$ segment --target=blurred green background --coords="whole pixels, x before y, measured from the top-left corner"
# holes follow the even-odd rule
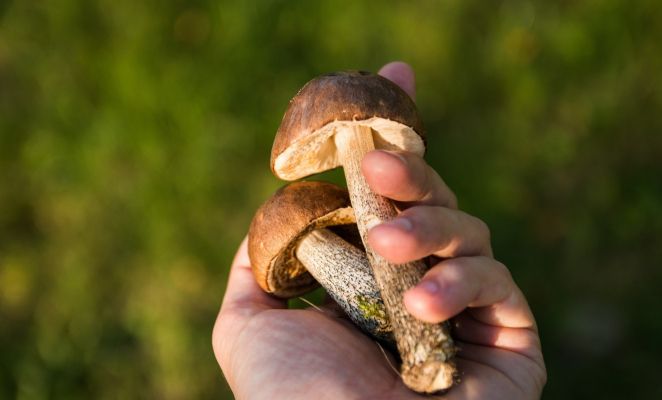
[[[407,60],[418,73],[418,103],[429,132],[428,160],[458,194],[461,207],[490,224],[496,256],[509,266],[530,301],[539,322],[550,377],[544,398],[662,398],[659,375],[662,352],[662,279],[662,4],[658,1],[420,1],[416,2],[296,1],[168,1],[102,0],[0,1],[0,398],[36,399],[119,398],[232,398],[212,355],[210,336],[232,256],[257,206],[282,184],[271,175],[267,162],[273,137],[288,101],[305,82],[318,74],[341,69],[375,70],[390,60]],[[338,181],[338,173],[322,177]]]

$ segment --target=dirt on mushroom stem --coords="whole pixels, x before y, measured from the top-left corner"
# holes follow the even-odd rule
[[[319,229],[311,232],[302,238],[296,250],[296,256],[306,267],[311,275],[319,282],[355,325],[374,338],[388,342],[393,342],[392,330],[385,311],[383,302],[365,253],[347,242],[329,230],[325,229]]]

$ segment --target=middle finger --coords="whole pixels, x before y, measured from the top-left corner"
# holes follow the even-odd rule
[[[484,222],[464,212],[447,208],[434,206],[415,206],[401,212],[396,218],[373,227],[368,234],[368,240],[372,248],[388,261],[399,264],[423,258],[432,255],[444,258],[467,256],[492,256],[489,230]]]

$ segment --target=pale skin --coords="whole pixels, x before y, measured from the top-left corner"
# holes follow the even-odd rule
[[[484,222],[459,210],[455,196],[437,173],[418,156],[404,152],[373,151],[363,158],[362,169],[371,190],[395,201],[401,211],[397,218],[372,228],[368,236],[372,248],[392,263],[402,263],[430,256],[434,263],[419,284],[405,293],[404,302],[408,311],[417,318],[432,323],[452,319],[455,337],[460,350],[456,359],[462,380],[442,398],[450,399],[538,399],[547,379],[536,322],[525,298],[505,266],[493,258],[489,230]],[[224,298],[214,329],[212,340],[216,357],[225,377],[237,399],[410,399],[430,397],[418,395],[405,387],[392,367],[393,361],[377,344],[340,316],[332,305],[304,310],[288,310],[286,302],[263,292],[254,280],[244,240],[233,262]],[[396,61],[383,67],[379,73],[395,82],[414,98],[414,73],[408,65]]]

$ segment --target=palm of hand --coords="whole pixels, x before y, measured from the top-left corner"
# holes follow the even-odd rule
[[[223,345],[242,349],[242,351],[228,351],[224,354],[233,354],[237,357],[226,361],[236,373],[227,377],[233,387],[250,389],[250,394],[236,391],[237,398],[269,399],[274,398],[307,398],[313,396],[322,399],[359,399],[394,399],[423,398],[406,388],[378,345],[345,320],[328,311],[275,309],[266,307],[261,310],[228,310],[222,330],[231,329],[239,333]],[[539,392],[540,368],[535,361],[519,353],[483,346],[460,344],[462,350],[457,359],[462,374],[461,384],[450,391],[446,399],[486,399],[499,398],[508,399],[529,398],[531,393]],[[470,352],[469,358],[464,357],[464,352]]]
[[[362,167],[367,183],[374,192],[397,202],[404,208],[396,219],[408,222],[403,225],[391,221],[372,228],[368,235],[371,248],[390,261],[398,264],[434,255],[437,260],[416,287],[407,291],[402,299],[407,309],[415,318],[431,323],[439,323],[454,316],[454,336],[460,349],[457,360],[461,383],[452,388],[444,398],[453,399],[530,399],[539,397],[546,380],[545,368],[534,318],[525,298],[505,266],[492,258],[489,230],[483,222],[457,209],[457,199],[438,174],[418,156],[406,153],[371,152],[363,159]],[[286,303],[261,291],[253,277],[244,241],[233,263],[223,304],[214,329],[213,342],[218,362],[238,399],[295,399],[299,398],[340,399],[392,399],[425,398],[406,388],[377,345],[346,321],[330,313],[313,310],[286,310]],[[414,77],[410,68],[402,63],[391,63],[379,72],[397,83],[413,97]]]

